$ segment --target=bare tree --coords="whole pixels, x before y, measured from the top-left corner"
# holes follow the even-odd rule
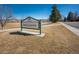
[[[2,28],[2,30],[11,16],[12,18],[11,10],[8,6],[2,5],[0,7],[0,24]]]

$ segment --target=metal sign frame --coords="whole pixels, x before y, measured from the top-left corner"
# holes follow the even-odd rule
[[[24,18],[26,19],[21,20],[21,31],[24,29],[32,29],[39,30],[40,35],[41,33],[41,20],[38,20],[29,16],[30,17]],[[36,21],[38,21],[38,28],[29,28],[23,27],[23,23],[25,20],[29,19],[28,20],[32,19]]]

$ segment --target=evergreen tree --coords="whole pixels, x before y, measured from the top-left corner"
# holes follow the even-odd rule
[[[49,16],[49,21],[54,22],[54,23],[58,21],[59,21],[60,17],[61,19],[61,15],[59,11],[60,10],[58,10],[56,5],[53,5],[52,11],[50,17]]]

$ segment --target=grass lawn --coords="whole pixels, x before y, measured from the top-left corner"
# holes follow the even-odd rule
[[[43,32],[46,34],[44,37],[39,37],[31,35],[27,35],[29,34],[25,35],[19,34],[19,33],[15,31],[11,32],[1,32],[0,35],[0,53],[79,53],[79,37],[74,34],[70,31],[60,24],[61,25],[56,26],[58,25],[54,26],[56,25],[52,26],[43,28],[42,31]],[[57,24],[59,24],[58,22]]]

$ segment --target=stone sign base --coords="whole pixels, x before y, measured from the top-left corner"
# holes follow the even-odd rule
[[[45,35],[45,33],[41,33],[41,34],[36,32],[24,31],[19,31],[22,33],[26,34],[30,34],[40,37],[44,37]]]

